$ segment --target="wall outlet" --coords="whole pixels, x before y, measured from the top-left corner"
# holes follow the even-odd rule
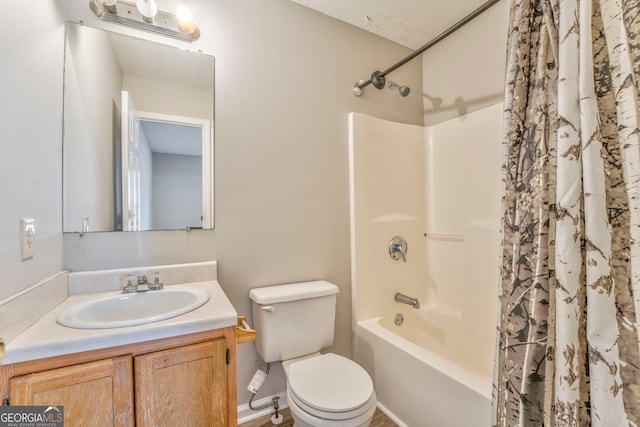
[[[31,259],[35,254],[35,219],[21,219],[22,258],[22,260]]]

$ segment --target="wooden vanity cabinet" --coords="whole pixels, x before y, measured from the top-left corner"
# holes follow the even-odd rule
[[[227,385],[226,344],[225,340],[215,340],[138,356],[135,357],[136,425],[140,427],[208,426],[215,427],[223,427],[228,425],[227,409],[228,405]]]
[[[64,406],[65,425],[74,426],[220,426],[237,426],[236,373],[236,347],[235,326],[218,330],[56,357],[0,366],[0,391],[2,396],[8,396],[11,405],[43,405]]]
[[[10,380],[10,403],[16,405],[64,405],[65,421],[69,426],[133,426],[133,390],[131,386],[132,360],[131,355],[112,358],[65,367],[15,377]]]

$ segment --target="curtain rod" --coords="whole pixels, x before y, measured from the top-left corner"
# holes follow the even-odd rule
[[[393,65],[382,71],[374,71],[369,80],[360,80],[356,82],[353,88],[353,94],[360,97],[363,88],[371,84],[378,89],[384,88],[386,81],[385,76],[423,53],[427,50],[447,37],[468,23],[475,18],[500,1],[501,0],[489,0],[469,14],[424,45]]]

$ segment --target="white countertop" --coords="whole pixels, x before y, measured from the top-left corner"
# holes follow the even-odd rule
[[[43,358],[159,339],[233,326],[237,324],[237,314],[217,281],[205,281],[185,284],[188,286],[201,288],[209,294],[210,300],[202,306],[192,311],[176,317],[148,324],[128,327],[104,329],[78,329],[61,326],[56,321],[57,315],[63,310],[77,302],[98,296],[96,293],[71,296],[14,339],[7,345],[2,365]]]

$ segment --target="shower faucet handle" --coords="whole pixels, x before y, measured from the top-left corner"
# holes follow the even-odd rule
[[[407,242],[403,237],[399,236],[394,236],[391,240],[389,244],[389,252],[392,259],[397,260],[402,259],[406,264],[406,256],[408,248]]]

